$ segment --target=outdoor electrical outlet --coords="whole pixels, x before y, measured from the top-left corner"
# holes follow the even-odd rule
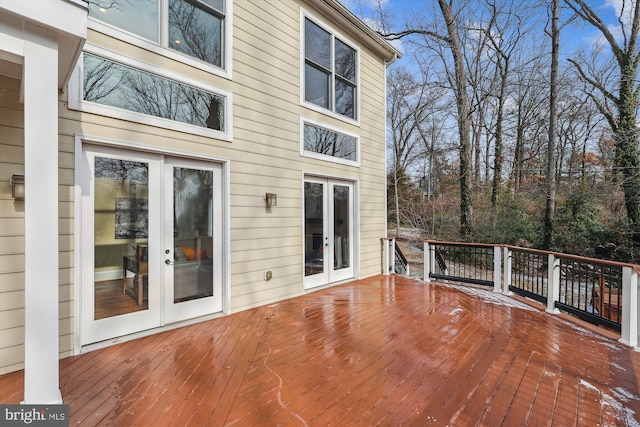
[[[272,271],[268,270],[270,271],[265,271],[264,279],[267,281],[271,280],[273,276]]]

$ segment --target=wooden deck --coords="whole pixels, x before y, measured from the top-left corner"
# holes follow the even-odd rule
[[[276,426],[470,425],[507,426],[640,425],[640,354],[610,338],[530,307],[514,299],[483,290],[424,283],[405,278],[379,276],[266,306],[61,360],[61,391],[70,408],[71,425],[164,426]],[[18,403],[22,398],[22,371],[0,377],[0,403]]]

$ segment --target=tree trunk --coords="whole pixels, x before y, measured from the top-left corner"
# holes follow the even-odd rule
[[[460,188],[460,235],[463,240],[468,240],[471,236],[472,199],[471,194],[471,164],[470,135],[470,124],[463,51],[455,24],[455,19],[451,5],[444,0],[438,1],[445,22],[448,34],[448,42],[454,62],[455,90],[459,138],[459,152],[460,168],[459,172]]]
[[[555,208],[556,186],[556,150],[558,107],[558,63],[560,31],[558,26],[559,14],[559,0],[553,0],[552,5],[552,30],[551,34],[552,42],[551,74],[550,79],[550,119],[547,155],[547,191],[545,215],[543,248],[548,250],[552,249],[553,239],[554,218]]]
[[[500,66],[501,74],[501,79],[500,92],[498,100],[498,108],[496,116],[495,143],[494,172],[492,186],[491,205],[492,226],[495,230],[497,221],[497,206],[502,176],[503,156],[503,127],[504,105],[506,94],[507,78],[509,70],[509,64],[506,58],[504,66]]]
[[[636,123],[636,99],[634,91],[634,81],[637,69],[631,64],[626,64],[620,83],[620,92],[618,109],[619,113],[618,118],[619,125],[615,133],[616,148],[615,159],[617,168],[622,171],[623,177],[622,188],[625,195],[625,205],[633,239],[636,244],[640,245],[640,164],[638,148],[639,139]]]

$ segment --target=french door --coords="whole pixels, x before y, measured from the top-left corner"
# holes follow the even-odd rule
[[[354,198],[353,183],[345,181],[319,178],[306,178],[304,182],[304,288],[308,289],[352,278],[354,277]]]
[[[220,164],[171,158],[161,155],[87,146],[84,150],[81,171],[81,254],[81,344],[85,345],[158,327],[171,323],[222,311],[222,177]]]

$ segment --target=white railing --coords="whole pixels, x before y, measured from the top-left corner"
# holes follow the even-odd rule
[[[382,258],[383,274],[387,275],[390,274],[396,274],[409,275],[409,264],[396,243],[394,238],[382,238]]]
[[[553,314],[567,312],[592,323],[602,325],[621,332],[620,342],[638,349],[640,324],[639,308],[640,304],[639,279],[640,266],[611,261],[529,249],[512,246],[446,242],[426,241],[424,245],[424,280],[450,280],[477,284],[491,287],[493,291],[508,294],[515,293],[538,300],[546,305],[546,312]]]

